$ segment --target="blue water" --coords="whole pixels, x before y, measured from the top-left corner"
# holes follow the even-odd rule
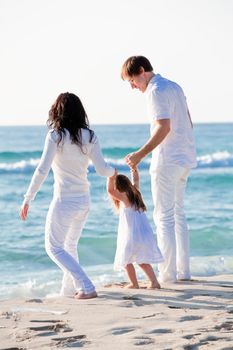
[[[51,172],[30,208],[29,216],[27,222],[20,222],[18,214],[22,199],[40,157],[46,132],[46,127],[26,127],[0,127],[0,257],[1,268],[0,277],[0,298],[16,296],[44,296],[58,293],[60,288],[61,272],[45,253],[44,246],[44,228],[45,218],[52,195],[52,186],[53,180]],[[195,133],[198,157],[198,165],[196,169],[192,170],[188,185],[186,199],[186,210],[190,231],[191,257],[191,271],[194,276],[204,276],[225,273],[233,273],[233,202],[232,195],[233,173],[233,124],[201,124],[195,126]],[[89,275],[97,286],[124,279],[124,274],[113,272],[112,265],[114,257],[118,219],[113,212],[112,207],[105,190],[105,179],[97,176],[92,166],[90,166],[88,175],[91,186],[92,205],[91,212],[84,230],[78,249],[81,263]],[[105,158],[122,173],[129,174],[128,169],[124,162],[124,156],[136,149],[146,141],[149,134],[149,125],[135,125],[101,126],[93,126],[99,138]],[[142,193],[148,208],[148,217],[153,227],[152,212],[153,208],[150,189],[149,162],[151,157],[147,157],[140,165],[141,185]]]

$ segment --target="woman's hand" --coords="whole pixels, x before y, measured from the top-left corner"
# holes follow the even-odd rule
[[[28,213],[29,205],[30,204],[27,203],[23,204],[20,210],[20,216],[21,220],[25,221],[27,217]]]
[[[117,169],[115,167],[115,170],[114,175],[109,178],[111,179],[115,179],[118,173],[117,174]]]

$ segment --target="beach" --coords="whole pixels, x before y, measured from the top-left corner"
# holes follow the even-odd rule
[[[0,323],[1,341],[0,350],[7,349],[54,349],[75,348],[112,350],[119,349],[176,349],[192,350],[197,349],[220,349],[228,350],[233,349],[233,275],[220,275],[209,277],[203,277],[187,282],[180,282],[163,285],[161,290],[147,290],[142,283],[139,289],[125,289],[123,283],[112,284],[98,288],[98,298],[86,300],[76,300],[72,298],[57,297],[29,299],[25,298],[5,300],[0,301]]]
[[[44,138],[47,132],[46,127],[0,127],[0,188],[1,192],[0,205],[1,212],[0,229],[0,350],[19,350],[76,348],[110,350],[119,349],[171,350],[176,349],[192,350],[205,349],[233,350],[233,259],[232,255],[233,233],[232,215],[233,141],[231,124],[204,124],[195,126],[197,143],[198,167],[191,171],[188,185],[185,205],[190,235],[190,265],[193,281],[163,285],[161,290],[146,290],[142,284],[139,290],[125,290],[122,283],[126,278],[124,272],[112,270],[116,246],[118,220],[106,193],[106,179],[97,176],[91,163],[88,170],[92,203],[90,213],[78,245],[78,252],[81,265],[96,287],[99,297],[91,300],[77,300],[70,298],[59,297],[62,277],[62,273],[46,254],[44,247],[44,226],[49,205],[52,198],[53,175],[51,171],[30,208],[28,220],[24,222],[19,220],[19,208],[33,173],[39,161],[42,152]],[[107,126],[102,125],[95,127],[106,160],[121,173],[129,176],[129,170],[125,163],[124,156],[133,151],[146,141],[149,131],[149,125]],[[151,160],[147,157],[140,165],[141,189],[147,208],[147,215],[156,235],[156,230],[153,220],[153,206],[150,185],[149,165]],[[138,280],[144,281],[145,277],[141,270],[137,268]],[[115,144],[116,134],[119,138],[119,143]],[[157,275],[157,265],[153,266]]]

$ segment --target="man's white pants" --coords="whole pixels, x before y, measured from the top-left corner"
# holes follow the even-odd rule
[[[164,262],[158,265],[159,271],[159,280],[162,282],[173,282],[179,279],[190,279],[189,258],[189,234],[184,209],[184,197],[187,180],[190,170],[176,165],[171,166],[163,166],[151,172],[152,193],[154,205],[154,218],[157,229],[157,233],[158,245],[164,258]]]
[[[50,257],[64,272],[62,284],[61,295],[68,296],[72,296],[79,291],[83,291],[85,293],[91,293],[96,289],[81,267],[78,262],[77,246],[81,233],[89,212],[90,204],[90,199],[89,195],[85,195],[77,198],[62,198],[64,199],[54,198],[51,202],[46,221],[45,236],[45,242],[46,252]]]

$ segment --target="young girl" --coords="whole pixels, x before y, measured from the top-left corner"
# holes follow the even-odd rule
[[[125,288],[139,288],[135,270],[133,263],[137,263],[142,269],[150,280],[149,289],[159,289],[160,287],[152,267],[151,264],[163,261],[163,258],[157,245],[155,239],[152,229],[145,214],[146,208],[139,190],[139,174],[137,168],[131,170],[132,183],[125,175],[117,174],[115,170],[115,175],[107,179],[107,189],[116,207],[119,211],[119,222],[117,243],[117,247],[114,264],[114,269],[118,269],[125,268],[130,282]]]
[[[63,277],[61,294],[65,296],[72,296],[78,299],[86,299],[93,298],[97,296],[94,285],[83,270],[78,261],[77,246],[81,233],[89,212],[90,203],[89,184],[87,177],[87,169],[91,159],[98,173],[103,176],[113,176],[115,170],[107,165],[104,161],[97,137],[90,128],[88,118],[84,108],[78,96],[67,92],[59,95],[49,112],[48,124],[51,129],[47,135],[43,152],[40,162],[32,178],[20,211],[20,216],[23,221],[27,218],[29,206],[49,172],[51,167],[54,175],[54,195],[47,215],[45,233],[45,242],[46,250],[51,259],[63,270]]]

